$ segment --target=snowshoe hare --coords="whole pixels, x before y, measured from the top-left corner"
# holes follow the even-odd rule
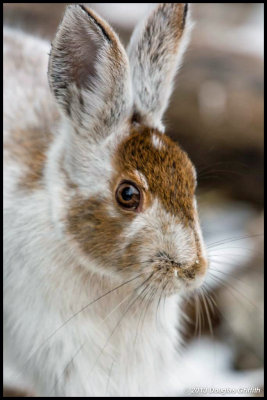
[[[38,396],[154,396],[176,394],[181,384],[178,373],[179,361],[179,299],[202,283],[207,269],[207,258],[199,224],[195,195],[196,172],[186,153],[164,133],[162,117],[170,97],[173,81],[188,42],[191,26],[188,15],[188,6],[184,3],[160,3],[135,29],[126,52],[112,28],[93,11],[82,5],[69,5],[50,48],[47,42],[18,31],[7,28],[4,35],[4,192],[4,345],[6,366],[14,365],[26,386]]]

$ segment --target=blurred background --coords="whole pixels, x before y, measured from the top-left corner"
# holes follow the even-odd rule
[[[261,371],[263,367],[263,17],[263,3],[200,3],[190,5],[195,26],[191,43],[185,57],[165,119],[166,132],[183,147],[198,169],[198,198],[201,222],[210,257],[210,272],[204,289],[205,297],[200,294],[198,300],[186,298],[184,306],[188,319],[185,324],[184,337],[186,345],[185,354],[196,368],[194,378],[189,374],[188,387],[257,388],[261,390],[236,394],[263,397],[263,383]],[[51,40],[61,19],[67,3],[5,3],[4,8],[4,23]],[[148,3],[86,3],[111,23],[126,46],[134,26],[154,4]]]

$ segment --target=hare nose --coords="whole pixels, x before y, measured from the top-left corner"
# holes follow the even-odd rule
[[[192,267],[196,264],[199,264],[200,262],[198,258],[193,262],[189,263],[181,263],[173,259],[169,254],[164,251],[161,251],[156,254],[156,258],[169,263],[174,268],[175,274],[176,276],[177,272],[177,269],[183,268],[184,269]]]
[[[156,254],[156,258],[160,259],[164,261],[166,261],[170,264],[175,268],[182,268],[183,266],[183,264],[176,261],[169,255],[164,251],[161,251]]]

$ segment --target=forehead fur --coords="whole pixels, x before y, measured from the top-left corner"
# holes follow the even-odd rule
[[[140,127],[138,128],[133,128],[130,135],[120,144],[116,152],[114,160],[117,171],[123,175],[131,174],[136,170],[143,174],[147,182],[150,193],[158,198],[166,210],[173,214],[185,217],[187,221],[192,221],[194,216],[193,205],[193,198],[195,187],[194,168],[187,155],[180,147],[169,138],[158,131],[147,127]]]

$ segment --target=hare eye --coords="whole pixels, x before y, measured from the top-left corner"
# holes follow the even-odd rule
[[[128,210],[137,210],[137,212],[140,208],[141,202],[141,193],[140,191],[134,183],[125,181],[120,183],[116,191],[116,199],[119,205],[124,208]]]

